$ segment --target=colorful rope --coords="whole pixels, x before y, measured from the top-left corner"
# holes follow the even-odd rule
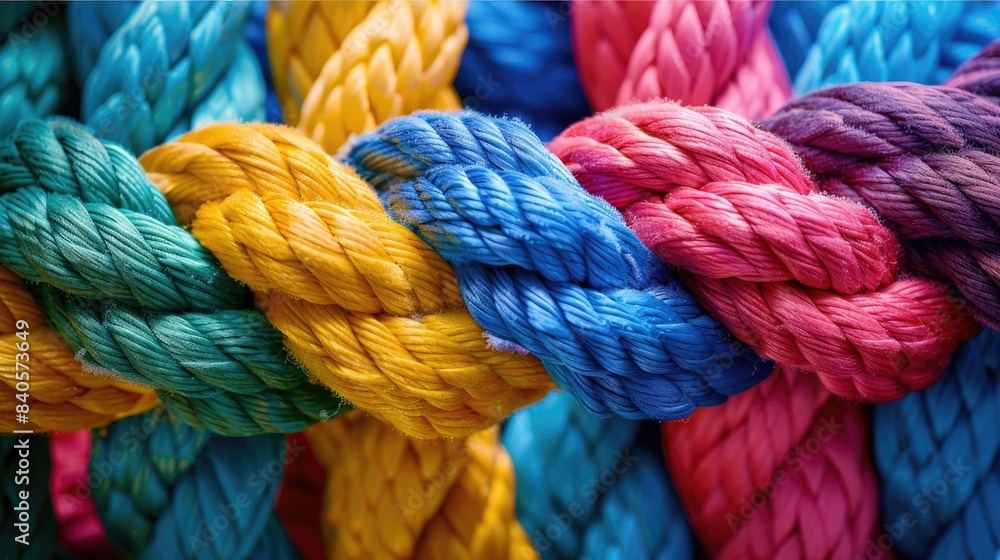
[[[458,96],[451,87],[468,34],[464,21],[466,6],[464,1],[443,0],[415,3],[396,0],[381,0],[374,2],[283,1],[273,3],[268,21],[268,43],[277,94],[282,106],[285,122],[297,126],[329,152],[336,152],[352,135],[371,131],[386,120],[424,108],[455,109],[460,107]]]
[[[101,7],[101,2],[84,3],[69,13],[71,29],[80,29],[100,20],[104,26],[95,26],[75,64],[77,76],[83,78],[81,119],[101,137],[120,143],[133,153],[138,153],[188,130],[213,122],[236,120],[262,120],[264,116],[265,88],[260,69],[240,33],[250,6],[245,2],[143,2],[122,19],[129,6]],[[97,58],[91,62],[93,53],[113,23],[120,23],[100,46]]]
[[[324,388],[310,384],[305,373],[287,360],[279,335],[260,313],[248,309],[247,293],[221,269],[213,257],[177,223],[167,201],[146,178],[136,161],[117,145],[99,140],[67,122],[24,121],[0,148],[0,226],[0,262],[27,281],[43,283],[33,290],[46,319],[91,371],[110,372],[129,381],[153,386],[170,409],[193,425],[232,435],[246,435],[270,431],[300,431],[324,415],[335,416],[343,407],[341,400]]]
[[[250,14],[246,24],[243,29],[243,36],[252,49],[259,66],[262,70],[266,86],[266,122],[283,123],[281,108],[274,87],[274,81],[271,71],[267,48],[267,16],[269,8],[267,0],[255,0],[251,3]]]
[[[491,344],[466,310],[450,266],[412,232],[388,218],[371,188],[344,165],[331,161],[321,147],[293,130],[271,125],[214,125],[147,152],[140,161],[171,202],[176,213],[233,278],[253,288],[270,321],[281,331],[294,356],[311,374],[356,405],[395,425],[407,434],[421,438],[462,437],[491,426],[516,409],[540,398],[553,384],[535,358]]]
[[[698,307],[610,207],[588,196],[524,125],[468,112],[454,114],[429,112],[397,119],[355,142],[348,160],[381,192],[394,217],[413,229],[457,269],[459,285],[475,320],[501,345],[525,348],[544,362],[550,375],[595,415],[617,414],[629,418],[673,419],[688,416],[696,407],[717,404],[766,377],[770,367],[732,341],[727,333]]]
[[[482,431],[464,440],[417,441],[401,434],[391,426],[355,411],[335,422],[319,423],[306,432],[320,462],[327,471],[323,532],[327,547],[327,557],[341,560],[378,558],[391,559],[483,558],[493,560],[528,560],[539,557],[515,515],[513,469],[510,458],[498,441],[498,429]]]
[[[690,105],[713,104],[756,118],[768,115],[781,106],[790,96],[789,78],[766,25],[770,0],[735,0],[634,2],[615,0],[576,3],[571,14],[574,50],[581,81],[594,110],[601,111],[616,105],[662,97],[681,100]]]
[[[63,99],[68,76],[66,69],[66,48],[62,36],[62,19],[59,5],[47,2],[43,8],[33,2],[2,2],[0,6],[0,137],[6,136],[14,129],[20,120],[33,117],[44,117],[55,113]]]
[[[590,414],[567,393],[553,392],[540,402],[515,414],[505,426],[501,439],[511,456],[517,476],[517,514],[534,545],[545,559],[607,558],[690,559],[694,554],[692,538],[668,475],[660,460],[641,447],[636,439],[640,424],[622,419],[600,419]]]
[[[501,114],[524,120],[542,140],[547,141],[572,122],[589,114],[590,110],[576,71],[570,37],[570,2],[515,0],[500,2],[470,2],[466,19],[470,35],[454,82],[464,108],[491,114]]]
[[[124,558],[230,558],[236,560],[252,558],[295,558],[294,549],[271,508],[288,455],[282,435],[272,434],[242,438],[213,437],[211,433],[188,426],[175,417],[159,409],[117,422],[103,433],[95,434],[91,455],[89,480],[92,484],[92,497],[112,545]]]

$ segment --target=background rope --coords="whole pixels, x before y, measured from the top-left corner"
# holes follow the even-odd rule
[[[515,414],[504,427],[501,440],[511,456],[517,476],[517,514],[534,545],[545,559],[608,558],[667,558],[680,560],[694,558],[693,539],[668,475],[660,459],[649,453],[636,439],[640,424],[622,419],[600,419],[590,414],[569,395],[561,392],[552,392],[544,400]]]
[[[417,236],[388,218],[371,188],[345,166],[331,161],[321,147],[292,129],[270,125],[218,125],[194,132],[145,154],[141,160],[153,180],[163,189],[178,215],[233,277],[253,288],[270,321],[284,333],[287,346],[310,373],[355,404],[392,423],[407,434],[423,438],[461,437],[495,424],[512,411],[541,397],[553,385],[538,362],[527,355],[491,349],[481,329],[465,311],[453,270]]]
[[[75,62],[77,75],[82,78],[82,120],[100,136],[118,142],[134,153],[139,153],[182,132],[212,122],[232,120],[262,120],[264,116],[265,88],[260,69],[240,32],[248,14],[249,4],[245,2],[144,2],[122,19],[129,6],[102,8],[100,2],[84,2],[69,13],[69,25],[74,28],[91,26],[96,19],[104,24],[95,28]],[[104,31],[111,31],[111,23],[121,23],[101,46],[96,61],[92,55]]]
[[[756,118],[769,114],[781,106],[790,96],[789,79],[766,25],[770,1],[688,1],[630,2],[618,0],[575,3],[571,15],[574,49],[581,81],[594,110],[599,111],[635,100],[645,100],[662,97],[681,100],[690,105],[717,105]]]
[[[43,10],[36,2],[3,2],[0,6],[0,138],[9,134],[21,119],[51,115],[57,110],[63,98],[65,86],[68,79],[67,64],[62,32],[61,6],[53,2],[46,3]]]
[[[464,2],[448,0],[413,3],[400,0],[381,0],[377,2],[274,2],[268,22],[268,43],[277,92],[287,123],[296,125],[331,153],[337,151],[351,135],[370,131],[386,120],[424,108],[457,109],[461,106],[452,85],[468,35],[464,21],[466,6]]]
[[[331,418],[344,408],[341,399],[323,387],[310,384],[306,374],[289,361],[278,334],[262,315],[248,308],[248,294],[220,268],[215,259],[178,225],[166,200],[147,179],[136,161],[119,146],[99,141],[70,123],[26,121],[0,147],[0,209],[0,262],[28,281],[44,283],[34,293],[47,320],[88,367],[158,389],[161,399],[187,422],[223,433],[247,435],[264,431],[300,431],[324,414]]]
[[[495,339],[522,347],[542,359],[553,378],[595,414],[671,420],[689,415],[696,406],[713,405],[765,378],[770,366],[732,344],[731,336],[702,311],[628,228],[615,211],[597,199],[588,196],[525,125],[466,112],[455,114],[429,112],[394,120],[356,142],[348,159],[381,192],[394,217],[413,229],[456,267],[462,292],[476,321]]]
[[[513,466],[507,453],[499,443],[497,429],[480,432],[464,440],[418,441],[404,436],[387,424],[356,411],[335,422],[317,424],[307,432],[317,457],[327,472],[326,497],[323,528],[329,558],[341,559],[394,558],[479,558],[520,560],[538,557],[515,514]]]
[[[850,2],[778,2],[770,23],[790,72],[795,78],[795,91],[803,93],[825,86],[863,81],[911,81],[921,83],[941,83],[962,63],[1000,35],[1000,4],[992,2],[906,1],[868,2],[855,0]]]
[[[262,72],[266,86],[266,121],[279,123],[283,122],[281,107],[274,88],[274,82],[269,62],[267,46],[267,16],[269,8],[269,2],[265,0],[255,0],[251,3],[250,14],[246,24],[243,29],[243,36],[252,49],[255,57]]]
[[[287,443],[297,454],[294,461],[287,462],[275,506],[275,510],[294,545],[305,560],[324,560],[326,556],[326,548],[321,530],[321,521],[326,481],[325,471],[316,458],[306,433],[287,434]]]
[[[272,434],[243,438],[223,438],[191,427],[159,408],[144,415],[129,418],[112,424],[104,433],[95,433],[90,462],[93,499],[112,545],[126,558],[200,558],[207,555],[219,558],[294,558],[295,552],[271,507],[283,471],[286,454],[283,435]]]
[[[994,558],[1000,550],[1000,521],[992,512],[1000,497],[1000,439],[995,428],[1000,412],[1000,334],[989,330],[961,347],[941,380],[929,389],[893,403],[876,407],[874,415],[875,460],[882,483],[882,521],[886,526],[888,543],[905,557],[934,559],[957,558]]]
[[[469,40],[463,54],[455,85],[464,107],[491,114],[504,114],[525,121],[542,140],[548,140],[570,123],[590,113],[589,106],[581,86],[574,62],[569,23],[570,1],[536,1],[516,0],[501,2],[470,2],[466,19],[469,30]]]
[[[571,126],[549,145],[590,192],[601,196],[627,214],[628,222],[642,241],[668,262],[683,267],[685,282],[708,309],[738,338],[765,357],[792,368],[816,372],[827,387],[840,396],[883,402],[926,387],[938,378],[958,343],[976,333],[975,325],[941,284],[925,279],[899,278],[898,245],[891,233],[860,205],[820,195],[787,145],[738,116],[715,108],[684,108],[676,103],[657,101],[620,108]]]
[[[104,426],[116,419],[144,412],[157,404],[158,400],[152,390],[107,376],[99,376],[85,370],[75,358],[74,353],[46,324],[34,300],[22,281],[7,269],[0,267],[0,408],[4,413],[0,420],[0,431],[9,434],[13,430],[31,430],[37,432],[78,430]],[[21,424],[16,421],[17,406],[28,404],[28,422]],[[29,390],[23,392],[17,390],[19,381],[27,381]],[[18,345],[26,342],[29,352],[19,353]],[[17,321],[27,321],[28,329],[17,329]],[[17,397],[22,393],[28,394],[25,402]],[[22,341],[17,332],[28,332]],[[24,367],[17,367],[19,360]]]
[[[959,89],[903,84],[856,84],[825,89],[795,100],[761,125],[789,141],[825,192],[868,203],[903,241],[910,267],[916,272],[955,284],[969,304],[969,312],[986,326],[1000,327],[1000,276],[996,239],[1000,232],[994,187],[1000,170],[1000,106]],[[994,45],[983,54],[989,58],[1000,46]],[[993,76],[1000,76],[1000,69],[993,69]]]
[[[0,463],[4,477],[2,503],[0,514],[0,538],[4,539],[5,558],[16,560],[44,560],[64,557],[61,551],[57,554],[56,539],[56,522],[51,503],[48,485],[50,466],[50,460],[47,441],[39,436],[18,435],[14,437],[0,437]],[[18,516],[22,511],[27,513],[27,546],[14,539],[24,534],[16,525],[25,521]],[[28,500],[22,500],[20,492],[28,491]]]

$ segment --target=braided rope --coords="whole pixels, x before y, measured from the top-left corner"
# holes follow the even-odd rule
[[[479,432],[464,440],[418,441],[400,434],[389,425],[355,411],[336,422],[318,424],[306,432],[319,461],[327,471],[326,497],[323,528],[329,558],[345,559],[390,558],[479,558],[520,560],[539,557],[514,514],[514,473],[510,458],[498,441],[498,429]]]
[[[381,0],[377,2],[275,2],[268,23],[269,48],[277,93],[282,105],[286,122],[297,126],[329,152],[336,152],[351,135],[371,131],[386,120],[422,109],[459,109],[460,103],[451,83],[458,69],[460,57],[468,36],[464,21],[466,6],[464,2],[445,0],[415,3],[398,0]]]
[[[504,114],[526,121],[541,139],[548,140],[572,122],[591,113],[576,70],[570,36],[568,2],[515,0],[502,2],[470,2],[466,22],[469,28],[469,37],[454,84],[464,107],[492,114]]]
[[[0,267],[0,408],[5,414],[0,418],[0,431],[7,434],[14,430],[31,430],[35,432],[70,431],[104,426],[117,419],[143,412],[158,404],[155,394],[149,389],[104,376],[98,376],[84,370],[76,360],[73,351],[46,325],[35,302],[21,280],[5,268]],[[17,423],[15,413],[19,405],[28,405],[27,423]],[[19,381],[28,382],[29,391],[17,391]],[[26,321],[28,329],[17,329],[17,321]],[[18,346],[22,342],[29,352],[20,353]],[[29,333],[22,339],[17,336],[18,331]],[[24,401],[17,397],[26,392]]]
[[[145,415],[133,417],[112,424],[105,433],[95,435],[91,454],[89,480],[94,481],[92,498],[112,544],[125,558],[201,558],[207,555],[218,558],[290,558],[294,549],[273,513],[272,505],[289,452],[284,446],[284,437],[275,433],[245,438],[214,437],[211,433],[193,428],[161,410],[155,410]]]
[[[322,387],[310,384],[306,374],[288,361],[278,333],[262,315],[246,308],[246,293],[175,220],[166,200],[147,179],[138,163],[119,146],[100,141],[67,122],[24,121],[0,147],[0,211],[0,262],[27,280],[40,283],[35,295],[47,320],[87,366],[111,372],[127,380],[153,386],[170,409],[194,425],[227,434],[247,435],[264,431],[300,431],[324,414],[332,416],[343,407],[340,399]]]
[[[67,21],[72,24],[67,26],[67,39],[74,47],[70,52],[76,83],[81,87],[85,84],[87,77],[97,64],[102,49],[114,32],[122,27],[131,14],[142,2],[137,0],[121,0],[112,2],[72,2],[67,5]]]
[[[251,4],[250,13],[247,23],[243,29],[243,36],[252,49],[258,64],[262,71],[266,86],[266,121],[278,123],[283,122],[281,107],[276,93],[268,55],[267,42],[267,15],[269,11],[268,1],[263,0],[253,0]]]
[[[664,259],[685,269],[685,283],[730,331],[761,354],[786,366],[815,372],[836,395],[871,401],[891,400],[934,383],[959,342],[975,334],[975,325],[942,284],[922,279],[899,278],[898,245],[891,233],[860,205],[821,195],[790,149],[780,139],[756,129],[748,120],[715,108],[685,108],[673,103],[655,102],[617,109],[570,127],[549,145],[589,191],[602,196],[622,211],[643,242]]]
[[[529,356],[494,350],[466,310],[453,271],[445,261],[410,231],[388,218],[371,188],[345,167],[330,160],[318,145],[291,129],[270,125],[218,125],[185,135],[177,141],[147,152],[141,161],[191,231],[236,279],[252,287],[271,322],[284,333],[287,346],[310,373],[355,404],[390,422],[409,435],[425,438],[464,436],[494,424],[515,409],[538,399],[553,385],[539,363]]]
[[[360,173],[382,191],[395,217],[417,232],[458,269],[459,284],[475,319],[495,338],[517,344],[543,360],[553,378],[599,416],[615,414],[631,418],[675,419],[689,415],[695,407],[715,404],[763,379],[770,368],[741,346],[733,344],[728,334],[702,311],[610,207],[586,194],[525,126],[517,122],[494,119],[469,112],[453,114],[428,112],[395,120],[355,143],[349,158]]]
[[[47,116],[54,113],[62,101],[68,76],[66,69],[66,49],[62,37],[62,22],[56,13],[59,7],[34,10],[34,2],[9,2],[0,7],[0,82],[0,138],[8,135],[21,119]]]
[[[576,59],[581,81],[593,108],[598,111],[633,101],[663,97],[682,100],[691,105],[714,104],[754,117],[765,116],[780,107],[791,95],[788,77],[766,25],[770,1],[667,1],[651,3],[609,2],[582,2],[574,6],[571,15]]]
[[[698,411],[686,422],[663,423],[667,461],[693,529],[713,559],[822,558],[845,558],[863,555],[868,539],[874,535],[878,516],[877,482],[868,452],[868,420],[864,409],[835,399],[814,377],[800,375],[786,368],[777,368],[770,378],[745,393],[733,397],[723,406]]]
[[[1000,272],[996,241],[1000,228],[994,187],[1000,168],[1000,107],[988,100],[958,89],[907,84],[859,84],[830,88],[793,101],[761,126],[787,139],[825,192],[861,201],[871,206],[902,241],[912,268],[919,273],[954,284],[966,299],[971,314],[987,326],[1000,327]]]
[[[845,0],[812,0],[808,2],[794,2],[780,1],[773,4],[768,24],[777,47],[783,58],[790,77],[797,76],[810,49],[816,41],[817,34],[828,13],[835,7],[842,4]]]
[[[5,558],[13,560],[38,560],[58,557],[56,545],[56,522],[52,507],[48,485],[50,458],[47,443],[42,437],[19,435],[15,437],[0,437],[0,472],[4,477],[0,514],[0,538],[4,539]]]
[[[995,428],[1000,412],[1000,335],[993,331],[985,331],[981,336],[963,344],[942,379],[927,390],[896,402],[876,407],[874,415],[875,461],[882,483],[882,519],[895,547],[907,557],[936,559],[955,558],[993,558],[1000,549],[1000,522],[992,512],[1000,494],[1000,439]]]
[[[246,2],[143,2],[122,21],[127,5],[111,10],[87,3],[69,13],[72,28],[86,27],[95,20],[121,24],[100,47],[100,54],[92,64],[91,58],[100,29],[85,43],[90,45],[76,60],[78,76],[86,75],[82,88],[82,119],[102,137],[118,142],[136,154],[187,130],[222,120],[259,120],[264,118],[265,86],[258,66],[252,53],[240,34],[249,6]]]
[[[517,514],[529,536],[544,558],[692,558],[694,553],[691,535],[667,473],[660,460],[637,446],[638,423],[616,418],[600,419],[591,415],[566,393],[552,392],[542,401],[515,414],[505,426],[501,440],[511,456],[517,476]]]

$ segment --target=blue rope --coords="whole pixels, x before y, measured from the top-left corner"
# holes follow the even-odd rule
[[[81,87],[96,64],[102,48],[114,32],[123,25],[129,16],[141,2],[137,1],[77,1],[69,3],[67,7],[67,18],[72,24],[67,27],[68,42],[73,46],[71,52],[74,74],[77,84]]]
[[[90,463],[90,482],[97,481],[93,486],[93,499],[112,545],[127,558],[160,559],[224,558],[230,560],[257,558],[295,558],[298,554],[274,515],[273,504],[285,465],[283,435],[272,434],[243,438],[226,438],[193,428],[162,410],[155,411],[115,422],[105,432],[95,431]]]
[[[460,113],[428,112],[392,120],[375,133],[359,138],[348,158],[360,174],[379,189],[390,212],[415,231],[455,266],[464,298],[475,320],[503,346],[514,343],[542,359],[551,376],[596,415],[665,420],[688,416],[698,406],[714,405],[764,379],[771,369],[707,315],[625,224],[619,213],[603,201],[589,195],[525,125],[468,111]]]
[[[0,2],[0,138],[12,132],[19,121],[26,118],[47,116],[56,112],[62,100],[68,76],[64,42],[62,38],[62,22],[55,4],[50,3],[46,9],[37,8],[33,2]]]
[[[882,486],[882,518],[897,550],[907,557],[935,560],[994,558],[1000,551],[1000,390],[1000,334],[989,330],[961,346],[941,380],[928,389],[895,402],[874,407],[875,459]]]
[[[469,38],[455,83],[465,107],[487,113],[502,114],[521,119],[530,124],[537,135],[547,141],[575,121],[590,114],[590,110],[576,71],[571,42],[567,2],[546,2],[517,0],[501,2],[470,2],[466,19],[469,30]]]
[[[139,153],[189,130],[213,122],[237,120],[263,120],[266,92],[263,77],[251,50],[240,34],[250,7],[246,2],[170,2],[148,1],[136,7],[102,45],[95,61],[88,67],[90,57],[77,57],[77,74],[83,76],[81,117],[100,137],[117,141],[134,153]],[[127,7],[108,10],[89,3],[69,12],[69,23],[73,28],[84,27],[101,18],[106,22],[119,21]],[[91,51],[109,28],[95,30],[87,44]]]
[[[794,80],[796,92],[803,93],[825,86],[863,81],[911,81],[919,83],[940,83],[961,63],[996,37],[1000,8],[996,2],[912,1],[892,0],[881,2],[855,0],[847,3],[829,2],[778,2],[772,14],[770,25]]]
[[[570,396],[560,392],[553,392],[540,402],[515,414],[504,427],[502,441],[512,457],[517,477],[517,515],[543,559],[609,558],[682,559],[693,557],[693,538],[661,457],[640,448],[636,439],[639,423],[618,418],[600,419],[591,415]]]
[[[266,32],[267,26],[268,1],[256,0],[251,2],[251,12],[242,34],[252,49],[259,66],[262,70],[266,85],[266,121],[274,123],[284,123],[280,104],[275,93],[267,46]]]
[[[52,508],[48,484],[51,465],[48,442],[44,437],[22,435],[0,438],[0,473],[3,477],[0,504],[0,537],[6,558],[13,560],[47,560],[57,555],[56,544],[57,524]],[[24,533],[14,525],[24,522],[18,517],[23,510],[28,513],[28,546],[18,542],[14,539]],[[21,500],[20,491],[28,491],[28,500]],[[27,453],[26,470],[21,463],[23,453]],[[22,443],[28,439],[26,451]]]

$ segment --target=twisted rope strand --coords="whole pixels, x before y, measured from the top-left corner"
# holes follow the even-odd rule
[[[272,8],[268,25],[270,42],[269,46],[277,90],[282,103],[286,122],[296,125],[329,152],[336,152],[351,135],[371,131],[386,120],[424,108],[457,109],[461,106],[452,85],[468,35],[464,22],[466,7],[464,2],[448,0],[417,3],[383,0],[374,3],[278,2]]]
[[[332,414],[342,408],[341,399],[320,387],[311,387],[305,373],[288,361],[279,335],[260,313],[245,309],[245,291],[221,269],[215,259],[176,223],[167,201],[145,177],[136,161],[119,146],[98,140],[69,123],[26,121],[0,147],[0,193],[0,235],[5,240],[0,260],[27,279],[44,283],[35,293],[47,320],[81,357],[85,364],[156,388],[165,402],[187,421],[225,433],[250,434],[265,431],[298,431],[318,419],[322,410]],[[91,299],[86,301],[67,296],[68,292]]]
[[[9,2],[0,7],[0,27],[0,122],[0,138],[8,135],[22,119],[47,116],[55,113],[63,100],[65,86],[68,79],[66,64],[67,49],[62,37],[63,18],[58,17],[58,6],[51,3],[42,10],[33,2]],[[31,17],[44,17],[45,24],[40,26],[32,22]]]
[[[523,124],[492,119],[469,112],[460,114],[424,113],[395,120],[375,134],[359,139],[348,158],[383,191],[385,200],[395,217],[411,227],[459,269],[459,284],[475,318],[492,336],[521,345],[546,363],[550,375],[597,415],[671,419],[689,415],[695,407],[716,404],[762,379],[768,368],[753,355],[731,345],[728,334],[706,316],[627,227],[613,209],[586,194]],[[574,234],[555,224],[573,224]],[[433,149],[442,143],[449,145],[445,151]]]
[[[890,232],[861,206],[821,195],[787,145],[738,116],[715,108],[684,108],[674,103],[652,102],[615,109],[570,127],[549,145],[590,192],[604,196],[624,213],[641,240],[668,262],[686,267],[682,277],[698,298],[736,337],[780,364],[816,372],[830,389],[840,396],[873,401],[891,400],[935,382],[958,342],[975,334],[975,324],[948,294],[946,286],[927,280],[898,278],[897,245]]]
[[[277,126],[233,125],[206,128],[144,154],[142,163],[198,239],[220,260],[228,272],[257,290],[258,301],[297,358],[314,375],[354,403],[391,422],[407,434],[423,438],[460,437],[492,425],[515,409],[540,398],[552,383],[533,357],[493,350],[464,306],[452,268],[416,235],[388,218],[371,188],[341,164],[333,163],[320,147],[295,131]]]

